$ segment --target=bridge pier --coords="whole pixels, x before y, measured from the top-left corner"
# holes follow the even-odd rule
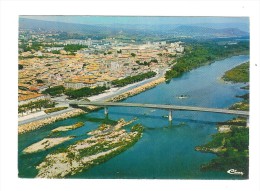
[[[171,123],[172,120],[172,110],[169,110],[169,113],[168,118]]]
[[[108,108],[106,107],[104,107],[104,113],[106,117],[108,114]]]
[[[246,122],[248,123],[246,124],[248,128],[249,126],[249,119],[248,117]]]

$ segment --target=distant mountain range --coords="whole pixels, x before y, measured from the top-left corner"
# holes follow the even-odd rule
[[[19,27],[22,29],[29,29],[38,30],[55,31],[66,32],[70,33],[93,34],[105,36],[115,36],[120,34],[129,35],[152,35],[167,36],[172,35],[176,37],[180,36],[195,37],[209,38],[226,37],[240,37],[249,36],[249,33],[241,30],[237,28],[224,28],[216,28],[208,27],[210,25],[206,25],[207,27],[193,25],[161,25],[157,23],[156,25],[133,25],[135,24],[127,25],[120,24],[106,25],[91,25],[83,24],[67,23],[48,21],[36,20],[32,19],[20,18],[19,21]]]
[[[223,37],[234,37],[239,36],[237,37],[244,36],[248,36],[249,34],[236,28],[229,28],[217,29],[204,27],[196,26],[180,26],[176,28],[175,28],[173,32],[181,35],[194,36],[204,36]]]

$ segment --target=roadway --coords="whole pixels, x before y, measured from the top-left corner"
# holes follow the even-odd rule
[[[249,112],[247,111],[234,110],[215,108],[207,108],[203,107],[185,106],[171,105],[155,104],[149,104],[135,103],[115,102],[91,102],[83,101],[80,101],[76,102],[70,102],[70,105],[77,105],[81,106],[88,105],[105,107],[112,106],[131,107],[136,107],[151,108],[155,109],[174,110],[194,111],[204,112],[221,113],[228,114],[241,115],[245,116],[249,116]]]
[[[156,76],[152,78],[146,79],[142,81],[119,88],[114,91],[107,92],[96,96],[89,97],[89,100],[94,101],[103,101],[109,99],[126,92],[133,89],[137,87],[148,83],[152,81],[160,78],[163,77],[165,72],[166,72],[167,68],[162,68]],[[39,112],[33,113],[23,117],[19,117],[18,124],[19,125],[21,125],[40,120],[45,119],[49,117],[57,116],[63,113],[73,110],[75,108],[68,108],[68,109],[52,113],[48,114],[42,113],[44,112]],[[69,101],[65,98],[68,96],[59,96],[51,99],[57,103],[58,103],[57,107],[69,106]]]
[[[74,108],[67,108],[67,109],[51,113],[48,114],[44,113],[41,115],[37,116],[33,116],[33,115],[35,113],[30,114],[32,115],[32,117],[30,117],[26,119],[19,121],[18,120],[18,124],[19,126],[25,124],[36,121],[44,119],[55,116],[68,112],[74,110]]]

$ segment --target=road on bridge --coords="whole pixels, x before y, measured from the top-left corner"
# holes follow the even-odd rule
[[[183,110],[190,111],[209,112],[216,113],[233,114],[238,115],[249,116],[249,112],[247,111],[234,110],[215,108],[207,108],[203,107],[185,106],[171,105],[155,104],[150,104],[134,103],[114,102],[91,102],[83,101],[79,101],[77,102],[71,102],[70,104],[71,106],[76,105],[81,106],[88,105],[104,107],[112,106],[131,107],[137,107],[152,108],[156,109],[173,110]]]

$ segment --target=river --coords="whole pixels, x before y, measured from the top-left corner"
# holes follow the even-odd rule
[[[141,123],[145,128],[143,136],[133,147],[106,162],[92,168],[86,171],[81,172],[67,178],[134,178],[179,179],[238,179],[239,177],[222,172],[210,171],[204,172],[200,170],[200,166],[217,157],[214,154],[198,152],[193,149],[197,146],[205,144],[211,140],[211,135],[217,132],[217,122],[225,121],[235,117],[231,115],[184,111],[173,111],[173,121],[170,123],[166,117],[167,111],[157,109],[153,110],[145,108],[135,108],[111,107],[109,110],[109,120],[117,120],[123,117],[126,121],[137,117],[136,123]],[[246,84],[239,84],[226,83],[221,80],[221,76],[228,70],[236,66],[249,60],[249,56],[245,55],[241,55],[214,62],[210,65],[201,67],[185,74],[178,78],[172,79],[169,84],[164,83],[159,85],[154,88],[142,93],[124,100],[126,102],[168,104],[195,106],[218,108],[227,108],[236,102],[242,100],[234,96],[246,94],[247,90],[239,89]],[[37,173],[36,167],[43,159],[48,154],[61,147],[65,147],[74,142],[89,137],[86,133],[98,127],[104,119],[104,110],[99,111],[83,115],[73,118],[57,122],[34,131],[23,134],[18,136],[18,159],[19,177],[35,177]],[[49,136],[51,130],[62,125],[69,125],[82,120],[86,124],[78,129],[61,133],[60,136],[71,135],[76,135],[75,139],[64,143],[49,150],[33,154],[23,154],[22,150],[28,146]],[[186,99],[179,99],[179,95],[187,95]]]

